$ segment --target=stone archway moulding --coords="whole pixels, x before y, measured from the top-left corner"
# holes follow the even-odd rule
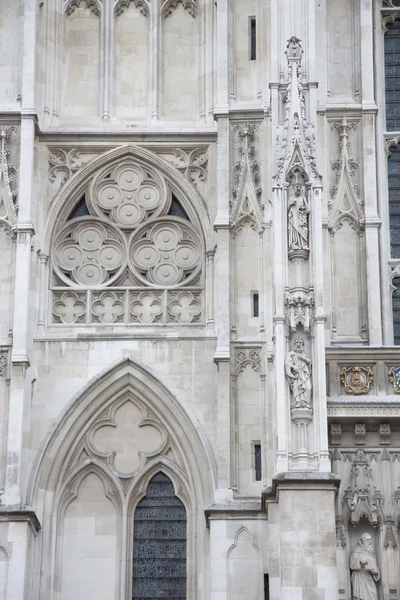
[[[183,206],[192,222],[203,234],[207,251],[214,248],[214,234],[205,202],[200,195],[177,170],[158,155],[142,147],[131,145],[124,145],[105,152],[88,163],[71,178],[60,191],[51,204],[44,232],[43,245],[43,253],[49,254],[53,235],[59,222],[64,223],[77,201],[84,192],[87,185],[98,170],[121,159],[130,157],[137,160],[142,164],[158,170],[165,176],[172,190],[182,202]]]
[[[58,422],[48,436],[38,457],[28,489],[27,502],[34,507],[41,521],[45,513],[54,508],[48,504],[47,492],[51,492],[52,504],[54,493],[62,478],[65,460],[77,437],[84,434],[88,423],[96,412],[112,398],[117,397],[129,391],[141,399],[157,417],[161,419],[167,430],[181,451],[186,461],[186,474],[190,479],[196,497],[206,504],[212,501],[212,495],[216,478],[215,463],[210,445],[200,424],[188,406],[183,406],[181,401],[145,367],[132,359],[126,358],[97,375],[69,403]]]

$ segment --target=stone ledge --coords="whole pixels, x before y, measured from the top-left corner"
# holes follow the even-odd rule
[[[41,528],[41,525],[37,516],[34,510],[31,506],[27,505],[0,505],[0,522],[19,522],[24,521],[28,522],[35,536]]]
[[[333,488],[337,490],[339,488],[341,480],[339,476],[333,473],[321,472],[300,472],[292,471],[290,472],[282,472],[275,475],[272,481],[272,485],[266,488],[262,492],[262,503],[264,507],[267,502],[278,502],[278,496],[279,488],[302,489],[320,489]]]
[[[210,520],[230,520],[253,519],[265,519],[265,514],[262,510],[262,504],[258,501],[238,501],[234,503],[222,503],[214,504],[206,508],[204,512],[207,526],[208,528]]]

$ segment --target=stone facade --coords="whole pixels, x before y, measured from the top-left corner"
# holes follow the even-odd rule
[[[400,17],[398,0],[56,0],[0,1],[0,253],[0,600],[125,600],[138,597],[138,508],[159,472],[167,476],[186,515],[184,526],[185,569],[179,573],[189,600],[351,600],[369,591],[361,600],[400,600],[400,350],[393,345],[392,283],[400,274],[400,259],[390,257],[387,156],[400,144],[400,131],[386,131],[384,34]]]

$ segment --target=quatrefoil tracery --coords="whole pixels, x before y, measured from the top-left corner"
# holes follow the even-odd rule
[[[145,284],[151,283],[158,286],[175,286],[181,284],[188,285],[198,275],[201,265],[199,248],[200,244],[192,228],[182,219],[159,218],[151,223],[144,225],[136,233],[135,240],[131,247],[131,260],[136,271],[136,277]]]
[[[104,169],[95,177],[91,185],[88,200],[89,210],[100,217],[105,217],[125,229],[134,229],[150,216],[156,217],[168,210],[171,199],[164,180],[153,173],[149,176],[142,167],[127,160],[120,164],[110,171],[110,168]]]
[[[103,223],[98,219],[91,217],[81,217],[78,223],[71,222],[62,229],[55,244],[55,270],[64,283],[71,285],[71,281],[84,286],[97,286],[104,283],[111,284],[121,272],[126,262],[126,242],[120,231],[116,227]]]

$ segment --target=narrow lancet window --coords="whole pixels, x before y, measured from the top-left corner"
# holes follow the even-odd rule
[[[394,345],[400,345],[400,279],[399,277],[392,280],[392,284],[395,288],[393,292],[392,299],[393,322],[394,340]]]
[[[385,69],[386,112],[386,127],[388,131],[400,131],[400,20],[398,19],[392,23],[388,23],[384,39]]]
[[[257,443],[255,444],[254,445],[254,456],[255,476],[255,480],[257,481],[261,481],[262,475],[262,467],[261,448],[261,444]]]
[[[157,599],[172,600],[186,599],[186,512],[183,503],[175,496],[174,487],[169,478],[163,473],[159,473],[153,477],[149,483],[146,496],[139,503],[135,511],[134,524],[133,571],[133,583],[132,594],[133,600]]]
[[[257,43],[256,34],[256,21],[255,17],[250,17],[249,23],[250,35],[250,60],[256,60]]]

